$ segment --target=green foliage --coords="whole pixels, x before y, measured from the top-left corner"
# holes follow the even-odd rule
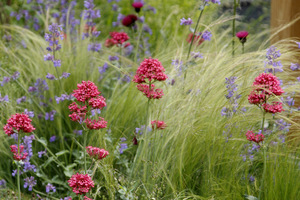
[[[22,112],[26,109],[34,111],[36,115],[54,110],[58,111],[53,122],[35,117],[34,122],[36,139],[33,143],[33,163],[39,167],[36,173],[31,174],[40,178],[36,190],[44,193],[46,184],[50,182],[57,186],[57,192],[51,198],[61,198],[73,194],[66,181],[75,173],[83,170],[83,155],[82,148],[83,136],[75,135],[72,130],[82,129],[80,125],[69,120],[68,106],[72,101],[66,101],[56,104],[54,97],[63,94],[70,94],[82,80],[94,81],[107,101],[107,106],[100,115],[108,122],[108,130],[90,131],[87,144],[103,148],[109,151],[109,156],[100,161],[87,161],[93,166],[88,170],[96,184],[91,193],[94,199],[199,199],[203,200],[214,199],[257,199],[262,176],[263,160],[262,153],[258,152],[252,160],[243,161],[241,155],[247,151],[244,144],[249,144],[245,137],[246,130],[260,128],[262,112],[255,106],[248,104],[247,98],[254,78],[265,70],[264,66],[265,56],[268,41],[260,42],[269,34],[265,31],[251,35],[245,45],[245,54],[241,54],[241,45],[236,38],[236,57],[231,57],[231,46],[230,29],[223,26],[232,23],[227,15],[214,20],[216,7],[205,8],[204,19],[200,24],[202,32],[205,28],[213,33],[212,41],[206,41],[199,46],[193,46],[192,51],[200,51],[205,58],[195,60],[191,63],[185,60],[189,46],[185,40],[189,31],[187,27],[179,26],[179,18],[196,16],[199,11],[194,1],[149,1],[159,12],[153,17],[149,17],[149,25],[153,30],[153,35],[150,40],[153,56],[161,61],[169,77],[175,80],[175,84],[157,83],[165,91],[162,99],[152,101],[150,105],[150,120],[164,120],[168,126],[163,130],[157,130],[138,136],[138,146],[132,144],[135,128],[146,124],[147,98],[138,91],[133,82],[124,83],[117,78],[135,71],[143,57],[138,61],[133,57],[122,57],[122,67],[108,60],[108,56],[118,52],[117,48],[104,48],[100,54],[87,51],[89,39],[82,40],[80,35],[74,41],[69,34],[62,44],[62,49],[58,55],[62,62],[62,67],[58,69],[60,74],[64,71],[72,73],[70,77],[62,80],[62,90],[58,81],[47,81],[50,90],[44,93],[45,99],[53,98],[48,108],[40,106],[38,98],[28,93],[28,87],[33,85],[37,78],[44,78],[47,73],[56,74],[54,67],[42,59],[47,45],[42,36],[29,30],[13,25],[1,25],[0,30],[11,33],[14,39],[10,44],[0,40],[0,65],[1,77],[12,75],[16,70],[21,73],[20,78],[7,84],[0,89],[2,95],[7,94],[10,99],[9,103],[0,103],[0,127],[4,126],[9,116],[17,112]],[[275,119],[283,118],[297,128],[285,144],[271,145],[267,150],[267,159],[264,191],[262,199],[296,199],[300,196],[299,147],[291,144],[299,139],[299,124],[294,121],[292,117],[285,114],[273,116],[269,114],[266,119],[268,128],[272,129]],[[247,112],[235,114],[228,119],[220,114],[223,107],[229,104],[226,98],[225,77],[237,76],[238,91],[241,95],[238,110],[246,106]],[[14,141],[1,131],[0,157],[6,162],[0,162],[0,177],[5,179],[9,188],[16,190],[16,178],[11,176],[11,172],[14,168],[9,147]],[[300,51],[291,51],[291,46],[297,47],[294,41],[286,40],[275,44],[282,52],[281,60],[284,66],[289,66],[291,62],[295,63]],[[101,20],[97,25],[103,33],[102,44],[112,28],[105,29],[113,20],[114,16],[103,14]],[[177,76],[178,71],[171,64],[173,59],[182,60],[184,66],[188,66],[186,79]],[[286,85],[290,82],[296,83],[296,78],[290,78],[291,72],[287,70],[280,75]],[[108,61],[109,69],[100,81],[98,67],[102,65]],[[119,154],[120,138],[127,138],[128,148],[123,154]],[[29,102],[16,104],[16,99],[24,95],[28,96]],[[270,141],[277,141],[281,132],[277,130],[272,133]],[[298,89],[300,84],[285,88],[286,93],[290,93]],[[47,157],[38,158],[37,152],[47,149]],[[23,40],[27,43],[27,49],[21,48],[17,45]],[[54,143],[47,142],[52,135],[56,135],[58,139]],[[248,181],[251,175],[255,176],[255,181]],[[299,117],[299,113],[294,113],[293,117]],[[107,9],[103,9],[104,13],[108,13]],[[285,104],[286,111],[290,108]],[[82,31],[85,24],[81,24]]]

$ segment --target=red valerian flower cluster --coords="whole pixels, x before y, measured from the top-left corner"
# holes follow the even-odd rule
[[[165,129],[167,126],[164,121],[153,120],[155,121],[151,121],[152,129],[156,128],[157,129]]]
[[[267,102],[271,96],[279,96],[284,93],[284,92],[280,86],[280,83],[277,77],[270,73],[269,74],[265,73],[263,73],[256,77],[254,82],[253,85],[253,89],[248,97],[248,100],[250,104],[254,104],[259,106],[263,108],[266,112],[275,113],[284,111],[282,108],[282,103],[278,102],[272,102],[272,104],[268,104]]]
[[[87,101],[91,98],[96,97],[101,93],[98,90],[98,88],[94,83],[90,81],[87,82],[83,80],[81,84],[77,84],[77,88],[79,89],[73,91],[73,96],[78,100],[76,101],[83,102]]]
[[[92,129],[97,130],[102,128],[106,128],[107,127],[107,123],[104,119],[104,118],[99,117],[99,119],[97,120],[86,119],[85,121],[88,128],[92,130]]]
[[[84,200],[94,200],[90,198],[89,198],[85,196],[84,195]]]
[[[138,84],[137,87],[138,90],[144,93],[145,96],[150,99],[158,99],[163,98],[161,97],[165,94],[163,94],[163,90],[159,88],[157,89],[155,89],[155,85],[153,84],[151,84],[151,89],[149,89],[149,85],[143,84]]]
[[[156,59],[148,58],[150,59],[145,59],[140,65],[136,72],[136,74],[134,77],[133,82],[134,82],[138,83],[137,88],[146,96],[150,99],[158,99],[162,97],[163,95],[163,90],[158,88],[159,89],[155,89],[155,85],[151,83],[153,83],[156,81],[164,81],[168,78],[166,74],[164,74],[165,70],[160,62]],[[143,83],[148,83],[146,84],[141,84]]]
[[[25,160],[27,158],[28,154],[29,153],[25,152],[23,154],[24,148],[24,146],[22,145],[20,145],[19,154],[18,151],[18,147],[15,145],[11,145],[10,148],[11,148],[11,152],[14,154],[13,158],[18,161],[23,160]]]
[[[98,147],[87,146],[86,148],[87,150],[87,154],[88,152],[89,156],[94,158],[100,160],[104,158],[108,155],[109,155],[109,152],[104,149],[96,148]]]
[[[252,131],[247,131],[246,136],[248,141],[252,141],[257,143],[258,144],[263,141],[265,136],[264,135],[260,133],[256,134]]]
[[[111,47],[115,45],[118,46],[122,46],[124,44],[124,46],[125,47],[126,47],[130,45],[130,43],[129,43],[123,44],[128,40],[130,39],[128,35],[124,32],[110,32],[110,37],[112,38],[108,38],[105,43],[106,48],[107,47]]]
[[[156,81],[164,81],[168,78],[166,74],[164,74],[165,70],[160,62],[156,59],[148,58],[150,59],[145,59],[140,65],[136,72],[136,74],[134,77],[133,82],[134,82],[138,83],[137,88],[146,96],[150,99],[158,99],[162,97],[163,95],[163,90],[161,89],[155,89],[155,85],[153,83]],[[148,83],[146,84],[141,84],[143,83]]]
[[[88,174],[82,174],[76,173],[78,174],[72,175],[72,176],[68,181],[70,187],[72,187],[74,193],[76,193],[76,195],[80,195],[88,193],[91,188],[94,187],[94,183],[91,178]]]
[[[8,136],[15,133],[15,131],[19,132],[21,131],[25,133],[30,133],[36,129],[32,126],[31,121],[32,121],[27,114],[23,114],[15,113],[17,114],[10,116],[12,117],[7,120],[7,124],[3,128],[5,132]]]
[[[284,111],[282,108],[282,103],[280,102],[272,102],[272,105],[268,104],[263,104],[262,106],[266,112],[272,113],[276,113]]]
[[[85,122],[88,129],[97,129],[106,128],[107,126],[107,122],[102,118],[100,116],[98,120],[96,120],[86,119],[87,113],[89,110],[94,109],[98,109],[102,110],[106,105],[105,98],[102,96],[98,96],[101,94],[98,90],[98,88],[93,82],[89,81],[82,81],[82,83],[80,84],[76,84],[78,89],[73,91],[73,95],[77,100],[79,102],[83,103],[83,105],[78,105],[78,104],[74,102],[69,105],[69,108],[72,113],[69,116],[73,122],[74,121],[81,123]]]

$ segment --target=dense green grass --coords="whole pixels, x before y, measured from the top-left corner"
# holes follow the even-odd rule
[[[72,73],[69,78],[61,80],[62,89],[58,81],[47,81],[50,90],[44,93],[46,100],[65,93],[70,94],[82,80],[90,80],[94,82],[107,100],[107,106],[100,115],[108,121],[109,134],[106,130],[90,131],[87,144],[104,148],[111,154],[101,161],[94,164],[91,170],[96,186],[91,194],[98,194],[98,199],[245,199],[245,195],[258,196],[262,177],[263,163],[262,150],[255,154],[254,161],[244,160],[240,155],[246,153],[245,144],[249,144],[245,136],[246,131],[250,129],[257,130],[261,127],[262,113],[257,107],[249,104],[247,98],[255,77],[264,71],[264,65],[266,50],[269,46],[269,41],[263,40],[268,35],[267,31],[250,35],[245,46],[245,54],[241,54],[241,45],[236,40],[236,57],[231,57],[231,46],[230,29],[224,29],[224,25],[230,24],[230,17],[223,16],[217,19],[213,13],[216,7],[211,7],[205,11],[201,29],[205,28],[213,33],[212,41],[207,41],[199,46],[194,46],[193,51],[200,51],[205,57],[188,66],[186,79],[176,76],[177,72],[171,64],[173,59],[182,60],[185,66],[189,46],[185,40],[189,31],[187,27],[179,26],[179,18],[198,15],[198,10],[191,10],[195,2],[177,1],[151,1],[152,5],[157,6],[158,13],[153,18],[149,16],[149,24],[154,32],[151,38],[153,57],[161,61],[169,77],[175,78],[175,84],[161,83],[156,84],[164,89],[163,99],[151,101],[149,119],[146,120],[147,100],[136,88],[133,82],[124,84],[116,77],[135,72],[142,58],[138,62],[135,56],[122,58],[122,68],[108,61],[108,55],[118,52],[117,48],[108,49],[104,47],[102,53],[94,53],[86,51],[89,40],[71,40],[69,35],[62,43],[63,47],[58,56],[62,61],[62,67],[58,69],[59,73],[64,71]],[[80,156],[82,138],[73,134],[73,129],[80,129],[79,125],[69,120],[68,100],[57,105],[54,99],[49,108],[40,107],[37,97],[32,97],[30,102],[17,105],[15,100],[23,95],[30,96],[27,91],[29,86],[33,85],[37,78],[44,78],[47,73],[56,74],[54,67],[43,60],[44,50],[47,45],[42,36],[17,26],[5,25],[0,28],[11,33],[18,41],[25,40],[28,49],[16,48],[15,43],[8,44],[0,40],[0,68],[2,77],[11,74],[16,70],[21,73],[20,78],[0,88],[2,96],[9,95],[10,103],[0,103],[1,119],[0,127],[3,127],[10,115],[25,109],[34,110],[36,115],[55,109],[57,113],[53,122],[34,117],[33,121],[36,137],[48,139],[55,134],[59,139],[54,143],[48,143],[47,147],[54,153],[67,150],[57,161],[66,166],[76,163],[74,168],[75,173],[81,169]],[[270,145],[267,152],[266,172],[262,199],[296,199],[300,196],[299,149],[293,142],[299,140],[299,125],[285,113],[275,115],[267,114],[268,128],[272,128],[274,119],[283,118],[294,126],[295,130],[284,144]],[[57,186],[57,193],[51,197],[58,199],[71,194],[71,190],[67,184],[68,177],[63,168],[53,161],[37,157],[37,152],[45,149],[40,142],[33,141],[33,163],[41,167],[37,175],[39,186],[34,187],[44,193],[44,184],[51,182]],[[230,76],[237,76],[238,92],[243,96],[239,100],[239,108],[246,107],[248,112],[236,114],[229,118],[221,116],[222,107],[230,105],[225,97],[226,93],[225,78]],[[16,181],[10,172],[15,168],[9,148],[13,141],[6,136],[2,130],[0,148],[1,159],[6,161],[0,163],[0,178],[6,179],[9,188],[16,189]],[[291,62],[296,63],[299,53],[293,40],[285,40],[274,45],[283,53],[280,59],[287,69]],[[138,137],[139,141],[138,146],[131,145],[135,129],[151,120],[164,120],[168,126],[165,130],[157,130]],[[97,25],[103,32],[102,43],[111,28],[106,29],[112,16],[102,14],[101,23]],[[277,75],[284,80],[284,86],[288,86],[289,81],[296,82],[296,78],[291,78],[291,71],[287,70]],[[103,79],[99,81],[98,66],[102,66],[105,62],[109,62],[110,69],[105,73]],[[129,148],[121,155],[118,150],[121,137],[126,137]],[[286,93],[296,91],[299,96],[299,83],[285,88]],[[278,141],[279,131],[269,136],[267,141]],[[248,181],[251,175],[256,177],[254,182]],[[299,112],[294,112],[293,117],[299,117]],[[226,135],[222,132],[229,129],[230,134]]]

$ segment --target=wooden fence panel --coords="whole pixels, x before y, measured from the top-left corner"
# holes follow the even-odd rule
[[[271,28],[277,28],[286,24],[287,24],[297,17],[300,17],[300,0],[272,0],[271,3]],[[298,20],[298,21],[289,27],[279,33],[272,41],[273,42],[279,41],[279,40],[291,37],[299,37],[300,39],[300,20]]]

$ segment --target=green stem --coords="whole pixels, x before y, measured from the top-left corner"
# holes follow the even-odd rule
[[[86,152],[87,154],[86,149],[86,145],[87,135],[88,131],[84,131],[84,144],[83,148],[84,156],[84,173],[87,174],[87,170],[86,159]]]
[[[242,43],[242,54],[244,54],[244,43]]]
[[[20,164],[21,163],[17,162],[17,179],[18,193],[18,199],[21,200],[21,196],[20,183]],[[18,134],[18,156],[20,153],[20,134]]]
[[[233,15],[232,30],[232,56],[234,56],[235,52],[235,39],[234,41],[235,37],[235,31],[236,33],[235,27],[236,29],[235,24],[236,12],[237,4],[236,0],[234,0],[234,6]]]
[[[187,58],[187,63],[190,55],[191,50],[194,40],[197,29],[202,15],[205,7],[207,3],[206,1],[203,6],[203,8],[200,13],[195,27],[191,42],[189,48]],[[187,67],[185,70],[184,79],[185,81],[187,71]]]
[[[149,120],[148,121],[149,116],[150,104],[150,100],[152,99],[148,98],[147,107],[146,115],[146,119],[145,132],[143,133],[146,133]],[[149,83],[149,93],[151,90],[151,80]]]
[[[56,50],[55,41],[55,36],[56,35],[52,34],[53,40],[53,50],[52,48],[53,52],[53,65],[54,65],[55,57],[55,48]],[[63,90],[62,85],[59,75],[57,67],[54,66],[55,69],[56,70],[57,78],[58,78],[61,90],[62,92]]]
[[[261,182],[259,194],[258,200],[262,199],[261,198],[262,193],[264,188],[264,181],[266,170],[266,147],[267,146],[263,145],[263,159],[264,157],[263,164],[263,172]],[[264,128],[265,116],[266,112],[264,110],[263,112],[263,116],[262,123],[261,134],[265,133],[264,132]]]

